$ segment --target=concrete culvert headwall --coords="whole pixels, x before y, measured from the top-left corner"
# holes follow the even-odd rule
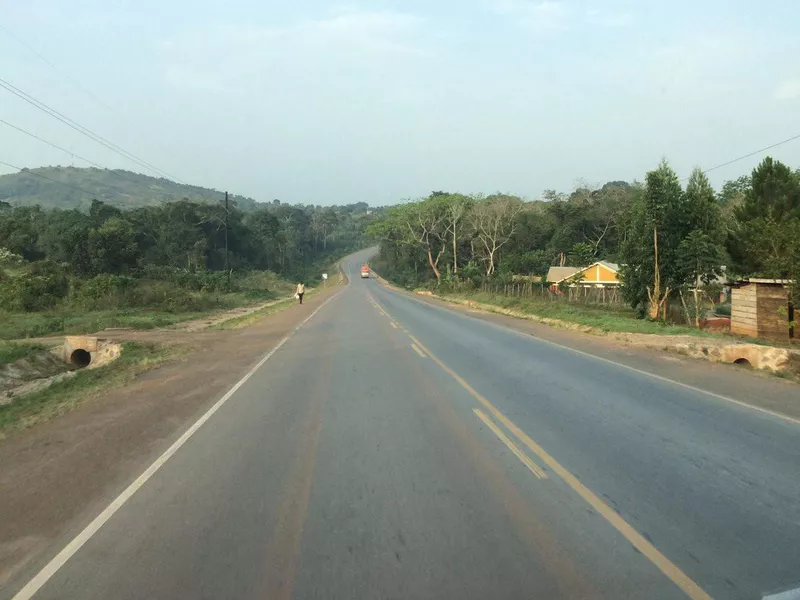
[[[93,353],[97,352],[98,348],[98,338],[90,336],[68,336],[65,338],[64,351],[64,361],[78,368],[84,368],[89,366],[93,361]]]
[[[90,336],[66,336],[63,350],[63,360],[77,369],[87,368],[92,369],[101,367],[115,360],[120,356],[122,349],[120,344],[107,340],[100,340],[96,337]]]
[[[78,348],[74,350],[71,354],[69,358],[69,362],[73,365],[79,368],[87,367],[91,363],[92,359],[91,353],[86,350]]]

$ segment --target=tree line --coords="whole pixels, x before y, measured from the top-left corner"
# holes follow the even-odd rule
[[[643,315],[656,319],[670,298],[680,299],[686,305],[684,295],[724,275],[729,278],[748,276],[800,279],[800,173],[768,156],[748,175],[727,182],[716,192],[701,169],[694,169],[685,186],[665,160],[647,174],[642,182],[613,181],[597,187],[581,183],[568,195],[548,189],[541,200],[528,202],[506,193],[481,196],[436,191],[421,200],[391,207],[370,227],[370,234],[381,240],[377,261],[389,277],[406,286],[480,281],[526,274],[545,278],[551,265],[584,267],[601,258],[621,264],[622,291],[626,300]]]
[[[106,275],[174,279],[182,273],[223,273],[227,271],[268,270],[290,279],[317,279],[320,262],[361,248],[363,231],[371,218],[365,203],[326,207],[288,205],[276,201],[245,213],[234,204],[226,209],[223,203],[211,204],[185,200],[127,210],[123,210],[94,199],[88,211],[72,210],[45,210],[38,206],[13,207],[0,201],[0,282],[8,292],[14,282],[16,291],[1,295],[15,307],[19,298],[31,296],[31,308],[46,307],[65,294],[68,279],[85,280]],[[231,278],[211,278],[218,285]],[[37,297],[51,298],[42,304]]]

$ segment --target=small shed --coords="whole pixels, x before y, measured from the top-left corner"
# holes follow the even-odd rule
[[[790,322],[794,321],[793,309],[789,296],[789,291],[792,281],[788,280],[751,278],[731,283],[731,333],[780,341],[790,341],[794,334],[794,330],[790,328]]]

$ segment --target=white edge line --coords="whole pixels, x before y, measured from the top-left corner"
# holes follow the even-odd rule
[[[397,293],[417,303],[456,315],[481,322],[502,330],[512,333],[527,339],[532,339],[564,349],[568,350],[574,353],[623,368],[649,377],[694,391],[733,404],[796,424],[800,426],[800,419],[781,413],[753,405],[710,391],[627,365],[558,343],[532,334],[521,332],[503,325],[482,319],[440,306],[432,304],[405,294],[389,289],[390,292]],[[490,311],[484,311],[496,315]]]
[[[258,369],[262,366],[302,327],[328,303],[339,295],[341,291],[326,300],[287,335],[283,338],[242,378],[186,431],[134,481],[97,516],[18,592],[13,596],[12,600],[30,600],[83,545],[147,482],[192,436],[198,430],[247,382]]]

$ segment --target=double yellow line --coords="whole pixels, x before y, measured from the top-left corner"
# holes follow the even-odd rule
[[[471,396],[477,400],[496,421],[500,423],[597,512],[669,579],[676,585],[692,600],[712,600],[711,596],[637,531],[614,510],[509,419],[486,398],[478,392],[465,380],[442,361],[414,336],[408,334],[413,343],[441,368],[458,382]],[[480,409],[474,409],[475,413],[537,477],[546,478],[546,473],[518,448],[510,438]],[[396,320],[370,295],[370,300],[391,322],[397,324]]]

